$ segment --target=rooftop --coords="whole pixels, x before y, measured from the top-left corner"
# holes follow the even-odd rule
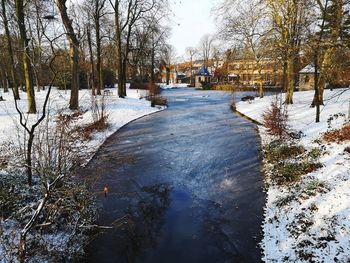
[[[211,76],[211,75],[205,66],[203,65],[196,74],[198,76]]]

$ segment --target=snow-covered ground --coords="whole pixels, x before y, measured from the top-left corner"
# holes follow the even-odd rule
[[[145,96],[145,91],[132,90],[128,89],[126,99],[120,99],[116,94],[117,90],[115,89],[107,96],[98,96],[96,99],[100,102],[104,98],[109,125],[107,129],[101,132],[97,132],[93,133],[90,140],[86,142],[82,151],[88,151],[83,156],[86,164],[92,156],[109,136],[123,126],[131,121],[141,117],[158,111],[165,108],[159,107],[152,107],[149,101],[139,98]],[[19,124],[19,116],[15,108],[13,97],[11,93],[0,93],[5,101],[0,101],[0,161],[7,149],[5,149],[6,145],[18,144],[19,140],[18,138],[24,134],[23,130]],[[10,250],[13,254],[18,246],[19,232],[23,226],[18,222],[10,218],[3,220],[1,210],[0,217],[0,263],[11,262],[16,262],[14,256],[8,253],[9,250],[8,244],[16,247]],[[48,234],[42,235],[39,240],[51,251],[54,246],[56,251],[71,254],[81,250],[81,245],[85,240],[79,236],[76,237],[75,246],[71,246],[67,240],[74,240],[70,232],[57,231]],[[70,96],[69,91],[65,92],[54,88],[50,96],[49,105],[49,127],[54,129],[55,121],[55,117],[60,111],[69,112],[68,105]],[[83,113],[75,123],[76,126],[82,126],[90,124],[94,121],[92,110],[93,101],[89,90],[79,90],[79,99],[80,109]],[[40,115],[41,108],[45,99],[46,91],[36,92],[36,99],[38,115],[29,115],[25,114],[29,125],[37,120]],[[27,112],[27,106],[26,93],[20,92],[21,99],[18,103],[22,112]],[[28,211],[28,207],[35,209],[37,205],[37,201],[32,201],[29,205],[22,200],[23,205]],[[30,262],[47,262],[39,255],[35,255]],[[10,174],[0,169],[0,175],[3,180]],[[45,121],[38,129],[45,128]],[[12,152],[10,156],[14,156]],[[44,251],[44,245],[42,247]]]
[[[150,102],[139,97],[145,97],[145,91],[127,89],[127,96],[124,100],[117,97],[115,88],[110,96],[105,96],[106,112],[108,115],[109,128],[103,132],[94,134],[93,138],[87,145],[91,153],[95,152],[98,148],[110,135],[129,122],[148,114],[161,110],[162,108],[158,107],[150,108]],[[18,135],[17,130],[19,126],[19,116],[15,108],[12,93],[1,93],[5,101],[0,101],[0,144],[4,142],[15,140]],[[70,91],[59,90],[54,88],[51,93],[49,103],[49,108],[50,115],[54,115],[58,111],[68,108],[69,99],[70,95]],[[81,116],[78,125],[90,124],[93,120],[92,107],[92,97],[89,90],[79,90],[79,103],[81,108],[85,113]],[[46,91],[36,92],[36,99],[38,115],[30,115],[28,120],[35,121],[40,114],[40,111],[46,95]],[[21,99],[19,102],[19,106],[23,112],[27,112],[27,107],[26,92],[20,92]]]
[[[158,86],[159,84],[160,88],[166,90],[166,89],[181,88],[185,88],[189,86],[189,84],[183,83],[171,83],[168,85],[167,85],[164,83],[159,83]]]
[[[314,91],[297,92],[294,96],[294,105],[288,106],[289,124],[293,130],[302,131],[304,135],[298,142],[308,150],[315,147],[322,150],[322,154],[319,160],[323,165],[323,167],[302,177],[300,182],[289,186],[267,185],[267,201],[265,211],[265,219],[263,227],[264,236],[261,244],[264,252],[263,258],[264,262],[341,262],[345,263],[350,262],[350,154],[343,150],[350,145],[350,140],[342,143],[328,143],[322,140],[322,134],[331,129],[337,129],[343,126],[349,119],[350,89],[344,90],[325,91],[325,106],[321,108],[321,123],[315,123],[315,108],[310,108]],[[263,114],[269,107],[272,101],[276,100],[276,96],[267,96],[263,99],[257,98],[251,102],[237,102],[238,111],[260,122],[263,121]],[[266,133],[265,127],[259,127],[263,146],[268,144],[274,138]]]

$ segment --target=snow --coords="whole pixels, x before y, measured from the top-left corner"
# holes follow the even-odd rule
[[[150,107],[150,102],[141,98],[146,96],[145,91],[127,89],[127,97],[124,99],[119,98],[116,94],[118,90],[114,89],[111,96],[105,96],[106,105],[106,109],[108,116],[109,128],[103,132],[94,134],[93,139],[88,142],[89,152],[95,152],[98,148],[107,138],[121,127],[131,121],[146,115],[162,110],[164,108],[158,107],[154,108]],[[13,97],[11,93],[1,93],[5,101],[0,102],[0,143],[11,141],[16,139],[17,133],[13,132],[19,129],[19,118],[14,105]],[[53,88],[49,101],[50,111],[51,115],[63,109],[67,109],[70,95],[69,91],[60,90]],[[79,97],[80,108],[85,112],[79,121],[79,126],[93,122],[92,105],[92,97],[89,90],[79,90]],[[37,109],[40,111],[46,95],[46,91],[42,91],[40,92],[36,92],[36,97]],[[21,99],[19,105],[23,112],[26,112],[27,108],[26,92],[20,92]],[[40,113],[39,111],[38,115],[29,115],[29,120],[33,122],[36,120]],[[98,96],[98,100],[102,98],[102,96]]]
[[[315,73],[315,69],[314,65],[310,64],[306,66],[298,73],[303,74]]]
[[[168,85],[164,83],[159,83],[161,84],[157,84],[159,85],[161,89],[166,90],[166,89],[181,88],[185,88],[189,86],[189,84],[183,83],[171,83]]]
[[[333,90],[326,90],[324,95],[325,99],[325,105],[321,111],[321,123],[315,123],[315,109],[310,107],[313,97],[314,91],[295,92],[294,97],[294,104],[288,107],[290,129],[297,131],[302,131],[304,135],[300,140],[299,144],[310,150],[314,147],[322,148],[322,155],[319,160],[324,166],[320,169],[302,177],[301,182],[291,187],[271,185],[267,185],[267,198],[263,228],[264,235],[261,245],[263,249],[263,261],[268,262],[349,262],[350,258],[350,155],[344,152],[345,147],[350,145],[349,140],[339,144],[322,141],[322,134],[331,129],[339,128],[350,119],[349,112],[350,89]],[[260,122],[264,121],[262,115],[270,105],[272,101],[276,100],[276,96],[267,96],[261,99],[257,98],[251,102],[237,102],[238,111]],[[274,138],[266,133],[265,127],[259,127],[263,145],[267,144]],[[309,192],[312,186],[319,183],[323,184],[322,190]],[[281,200],[290,200],[281,205]],[[265,160],[265,165],[269,164]]]

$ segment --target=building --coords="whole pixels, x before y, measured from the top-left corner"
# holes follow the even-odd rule
[[[258,84],[260,81],[260,77],[262,80],[264,85],[279,86],[282,84],[282,79],[283,71],[281,66],[276,62],[270,59],[262,59],[258,62],[253,59],[247,59],[236,59],[229,62],[227,66],[227,74],[229,82],[239,82],[244,85],[252,86]]]
[[[198,88],[202,88],[202,83],[210,83],[212,78],[212,76],[209,72],[207,68],[203,65],[195,75],[195,87]]]
[[[310,90],[314,89],[315,81],[315,69],[314,65],[310,64],[305,67],[299,72],[299,90],[301,91]]]

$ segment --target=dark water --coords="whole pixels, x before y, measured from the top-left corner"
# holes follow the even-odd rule
[[[91,244],[86,248],[87,256],[83,262],[260,262],[261,254],[257,244],[261,238],[260,227],[263,216],[264,195],[262,189],[263,185],[258,154],[259,139],[254,125],[232,113],[229,108],[230,94],[180,89],[168,91],[163,94],[169,98],[169,108],[165,111],[138,120],[123,128],[105,143],[84,173],[88,176],[98,178],[94,186],[101,207],[98,224],[113,227],[95,235]],[[102,190],[107,185],[109,189],[107,198],[103,195]]]

